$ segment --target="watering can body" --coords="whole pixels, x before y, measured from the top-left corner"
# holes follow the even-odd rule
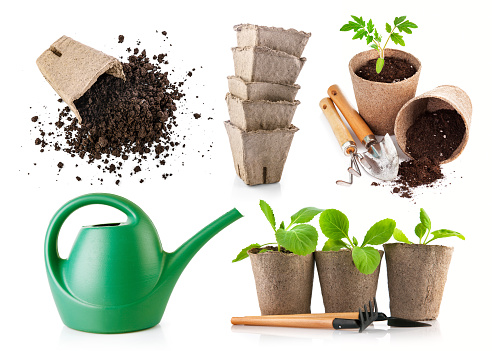
[[[68,327],[82,331],[100,333],[122,333],[146,329],[154,326],[160,322],[172,291],[183,270],[194,255],[208,240],[221,230],[242,216],[236,209],[230,211],[203,229],[174,252],[170,253],[163,251],[157,232],[151,220],[138,206],[126,199],[112,194],[89,194],[73,199],[66,204],[54,215],[47,232],[45,246],[45,259],[48,278],[52,293],[60,315],[63,321]],[[62,224],[70,214],[79,208],[90,204],[103,204],[119,209],[127,215],[128,219],[123,223],[113,223],[83,227],[78,234],[68,259],[61,259],[58,254],[57,240]]]

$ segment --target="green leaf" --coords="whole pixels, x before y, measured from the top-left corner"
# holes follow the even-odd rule
[[[352,239],[353,244],[356,246],[358,246],[358,242],[356,238],[355,239],[355,235]]]
[[[357,17],[353,15],[350,16],[355,20],[355,22],[359,24],[363,27],[365,27],[365,20],[364,22],[361,15],[361,17]]]
[[[405,46],[405,43],[402,36],[399,34],[395,32],[393,32],[390,36],[391,40],[396,44],[398,45]]]
[[[406,18],[406,16],[402,16],[400,17],[395,17],[394,24],[396,26],[403,22]]]
[[[281,229],[285,229],[285,226],[284,221],[282,221],[279,227]]]
[[[236,262],[240,261],[248,257],[248,255],[247,251],[248,251],[253,248],[259,248],[263,245],[260,245],[257,243],[253,244],[252,244],[245,248],[241,250],[241,251],[234,260],[232,260],[233,263]]]
[[[413,244],[409,240],[401,230],[397,228],[396,227],[393,233],[393,236],[397,241],[409,244]]]
[[[374,25],[372,21],[372,19],[370,19],[367,25],[367,29],[369,33],[372,33],[374,29]]]
[[[387,32],[387,33],[391,33],[392,29],[391,25],[388,23],[387,22],[385,28]]]
[[[341,27],[340,31],[348,31],[353,30],[355,31],[363,27],[360,24],[350,21],[349,22]]]
[[[274,231],[276,231],[276,224],[274,214],[271,208],[265,201],[261,200],[260,201],[260,207],[267,219],[270,223]]]
[[[382,38],[381,34],[380,36],[376,29],[375,28],[374,34],[374,38],[377,42],[381,42]]]
[[[400,31],[401,33],[402,31],[408,34],[412,34],[412,32],[410,28],[404,27],[398,27],[398,28]]]
[[[361,246],[362,247],[368,244],[371,245],[380,245],[388,241],[392,236],[394,232],[396,225],[395,221],[391,219],[384,219],[379,221],[372,226],[368,231]]]
[[[423,226],[429,230],[431,229],[431,222],[430,218],[423,208],[421,208],[420,211],[420,220]]]
[[[289,230],[279,229],[275,234],[278,244],[297,255],[306,255],[316,250],[317,241],[318,237],[318,233],[314,227],[308,224],[300,224]]]
[[[366,274],[370,274],[374,272],[378,266],[380,262],[380,256],[379,251],[371,247],[354,247],[352,251],[352,257],[355,265],[361,273]]]
[[[377,45],[376,44],[373,44],[369,46],[374,49],[379,51],[379,49]]]
[[[373,40],[374,39],[373,36],[369,35],[368,37],[367,35],[366,42],[368,46]]]
[[[335,209],[329,209],[322,212],[319,219],[319,224],[322,231],[324,235],[330,239],[339,240],[343,238],[348,238],[349,223],[348,219],[345,214]]]
[[[328,239],[325,243],[322,249],[322,251],[338,251],[343,248],[348,248],[347,244],[341,240]]]
[[[355,35],[354,35],[352,39],[354,40],[357,39],[362,39],[366,34],[367,36],[367,31],[365,29],[361,29],[357,31]]]
[[[420,223],[416,225],[415,230],[415,234],[421,239],[427,231],[427,228],[421,223]]]
[[[431,232],[431,235],[433,235],[433,237],[432,239],[427,242],[429,242],[436,239],[450,237],[457,237],[463,240],[465,240],[465,237],[461,234],[457,232],[450,230],[445,229],[441,229],[439,230],[438,230]]]
[[[379,74],[382,70],[384,66],[384,59],[380,57],[377,59],[376,66],[376,72]]]
[[[321,209],[313,207],[307,207],[298,211],[298,212],[291,216],[291,222],[289,226],[289,227],[294,224],[301,223],[306,223],[310,221],[317,215],[323,211],[323,209]]]

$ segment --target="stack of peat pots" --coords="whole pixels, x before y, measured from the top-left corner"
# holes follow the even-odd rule
[[[248,185],[279,183],[294,134],[299,129],[291,124],[296,109],[300,102],[295,97],[300,87],[295,82],[306,60],[301,55],[311,34],[296,30],[245,24],[234,26],[237,33],[238,47],[232,48],[235,72],[235,76],[228,76],[229,92],[226,96],[230,120],[225,122],[237,175]]]

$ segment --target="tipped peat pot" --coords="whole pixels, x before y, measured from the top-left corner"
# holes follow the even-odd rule
[[[396,117],[395,126],[395,133],[397,142],[402,150],[407,156],[411,157],[406,148],[407,140],[407,131],[413,124],[417,117],[426,111],[432,112],[441,109],[454,110],[459,114],[463,121],[465,126],[465,132],[462,140],[460,144],[450,157],[441,163],[447,163],[452,161],[458,157],[463,151],[468,141],[471,123],[472,113],[472,104],[470,99],[466,93],[461,89],[455,86],[447,85],[442,85],[410,100],[403,106]]]

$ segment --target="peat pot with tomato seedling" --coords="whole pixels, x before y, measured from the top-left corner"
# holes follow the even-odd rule
[[[375,248],[370,245],[380,245],[386,242],[392,237],[396,224],[393,219],[384,219],[376,223],[369,229],[360,245],[355,237],[350,238],[348,233],[349,229],[349,222],[346,215],[335,209],[328,209],[321,213],[319,220],[321,230],[328,238],[322,250],[315,252],[315,259],[326,313],[356,311],[370,300],[376,296],[381,259],[384,252]]]
[[[258,244],[253,244],[243,249],[232,262],[236,262],[250,257],[254,276],[261,315],[301,314],[310,313],[312,291],[314,271],[314,262],[313,253],[316,249],[318,234],[316,228],[307,223],[324,210],[312,207],[306,207],[291,216],[291,223],[286,227],[283,220],[277,228],[274,214],[270,206],[264,201],[260,199],[260,207],[275,233],[276,243]]]
[[[415,228],[415,233],[419,239],[418,243],[411,242],[401,230],[395,229],[393,236],[399,243],[384,244],[387,269],[391,316],[413,320],[433,320],[438,317],[445,284],[447,279],[447,274],[453,251],[453,247],[428,244],[437,239],[449,237],[457,237],[464,240],[464,236],[457,232],[445,229],[436,230],[431,232],[431,221],[425,210],[420,209],[420,221]]]
[[[354,56],[349,63],[349,68],[359,113],[376,135],[394,134],[394,126],[396,117],[401,107],[415,95],[421,70],[421,63],[415,56],[403,51],[385,48],[391,39],[396,45],[406,46],[402,34],[409,34],[418,26],[401,16],[395,18],[392,25],[387,22],[385,29],[388,34],[388,38],[384,42],[381,34],[376,29],[371,18],[367,23],[360,17],[352,16],[353,20],[342,26],[341,31],[352,31],[356,33],[352,39],[365,40],[367,44],[371,46],[372,50],[362,52]]]

